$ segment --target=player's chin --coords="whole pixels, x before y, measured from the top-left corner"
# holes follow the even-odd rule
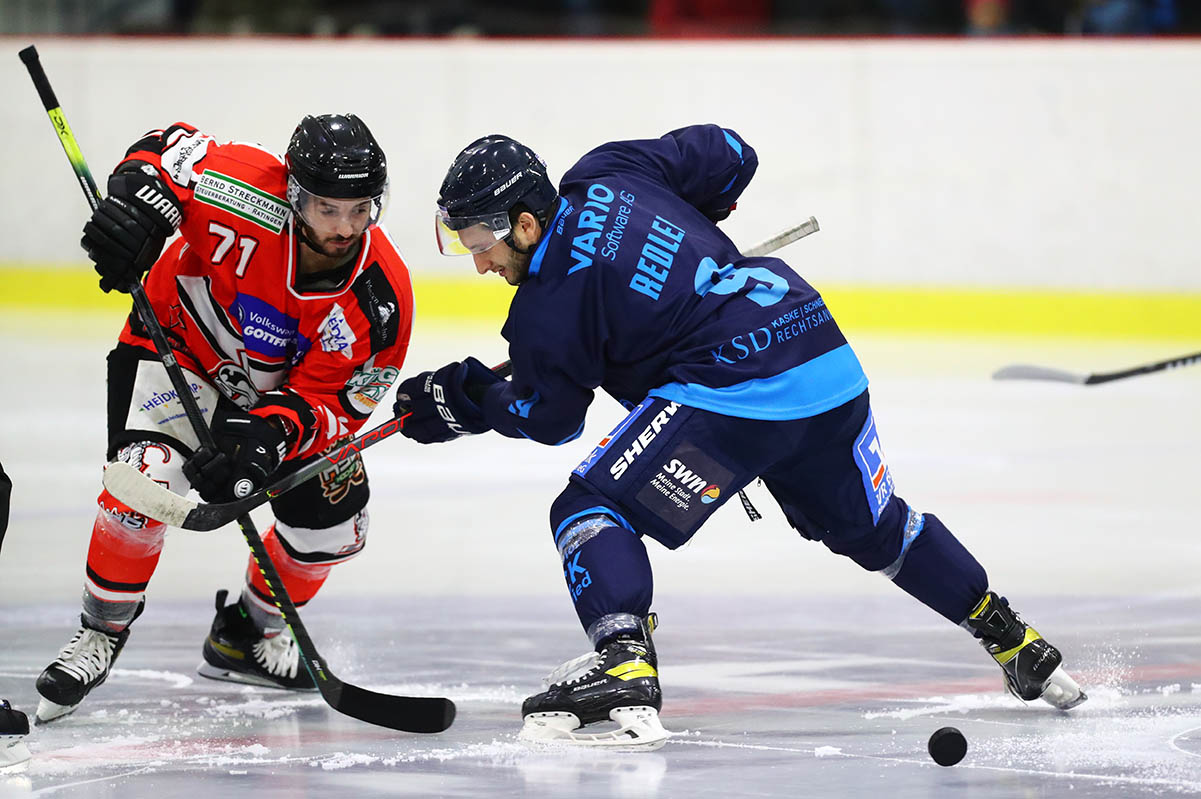
[[[331,257],[338,257],[346,255],[354,244],[354,239],[346,241],[328,241],[323,243],[321,250],[324,255]]]

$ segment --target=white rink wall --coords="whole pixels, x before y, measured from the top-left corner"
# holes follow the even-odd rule
[[[33,40],[98,183],[142,131],[186,120],[222,139],[254,140],[282,153],[296,120],[306,113],[356,112],[371,126],[389,156],[393,191],[385,222],[418,273],[445,269],[435,250],[430,220],[438,186],[455,152],[478,135],[501,131],[524,141],[545,156],[556,179],[582,152],[608,139],[650,137],[689,123],[712,121],[737,130],[759,151],[760,171],[726,227],[737,241],[752,242],[814,213],[824,229],[793,256],[813,280],[867,284],[1201,291],[1196,249],[1196,192],[1201,183],[1200,41],[945,40],[573,41],[174,39],[59,39]],[[0,60],[4,152],[0,159],[0,206],[10,234],[0,238],[0,263],[83,263],[77,241],[87,208],[16,51],[31,41],[0,36],[9,57]]]

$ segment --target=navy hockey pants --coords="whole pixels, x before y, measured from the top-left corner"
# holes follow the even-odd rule
[[[652,598],[651,568],[640,536],[648,536],[671,550],[683,545],[719,506],[760,475],[795,530],[869,570],[882,572],[910,594],[954,623],[961,623],[988,588],[985,571],[934,514],[917,512],[893,492],[893,480],[879,442],[866,390],[857,398],[818,416],[786,421],[763,421],[726,416],[650,397],[632,411],[577,468],[550,510],[550,525],[563,561],[565,579],[585,629],[602,616],[623,612],[645,617]]]

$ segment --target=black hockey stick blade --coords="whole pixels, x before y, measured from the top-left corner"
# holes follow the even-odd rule
[[[1084,384],[1089,376],[1068,371],[1034,365],[1020,364],[1014,364],[1002,368],[993,373],[992,377],[996,380],[1041,380]]]
[[[1111,372],[1083,374],[1046,367],[1020,364],[1005,367],[993,373],[993,379],[1002,380],[1013,379],[1044,380],[1073,383],[1084,385],[1094,385],[1113,381],[1201,363],[1201,352],[1191,354],[1142,365],[1119,371]]]
[[[368,723],[406,732],[419,733],[440,733],[449,728],[456,717],[456,706],[450,699],[439,697],[413,697],[384,694],[341,682],[332,677],[321,690],[328,703],[336,710],[344,714]]]

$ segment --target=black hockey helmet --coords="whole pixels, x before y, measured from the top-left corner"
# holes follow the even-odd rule
[[[559,195],[547,172],[545,161],[530,149],[510,137],[494,134],[477,139],[460,152],[448,171],[440,190],[437,221],[438,239],[441,253],[450,255],[484,251],[503,239],[512,246],[510,211],[519,206],[532,213],[545,227]],[[472,237],[474,241],[462,242],[458,232],[481,225],[480,232],[486,235]]]
[[[376,222],[385,202],[388,185],[386,159],[378,143],[365,124],[354,114],[328,114],[317,116],[305,116],[297,126],[288,145],[286,159],[289,173],[288,198],[294,210],[303,217],[304,195],[344,199],[371,198],[373,202],[372,222]]]

